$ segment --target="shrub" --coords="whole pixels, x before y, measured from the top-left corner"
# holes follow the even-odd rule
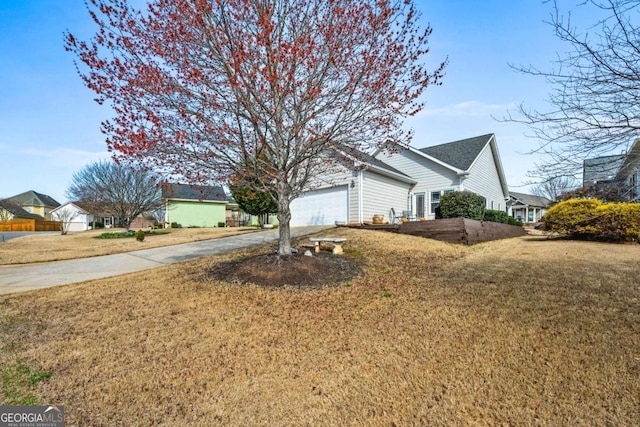
[[[225,227],[226,225],[226,223],[221,221],[219,222],[218,223],[218,227]]]
[[[111,239],[124,238],[133,237],[135,234],[135,232],[131,231],[127,232],[107,232],[100,234],[99,238],[102,239]]]
[[[485,210],[483,218],[484,221],[487,221],[500,223],[509,224],[509,216],[506,212],[498,210]]]
[[[172,222],[171,224],[171,228],[178,228],[178,226],[177,222]]]
[[[140,242],[144,241],[145,237],[145,232],[142,230],[138,230],[135,234],[136,240]]]
[[[596,199],[570,199],[553,206],[547,212],[542,219],[543,225],[543,230],[556,232],[576,237],[580,235],[588,235],[595,233],[594,220],[597,214],[598,207],[603,203]]]
[[[508,224],[513,225],[519,226],[523,226],[523,223],[515,218],[511,217],[508,217]]]
[[[637,241],[640,237],[640,203],[603,203],[596,199],[571,199],[552,206],[542,219],[544,230],[557,232],[573,238],[578,238],[611,241]]]
[[[483,196],[467,191],[461,192],[452,192],[443,194],[440,199],[440,205],[439,205],[442,218],[453,218],[462,217],[470,219],[479,220],[483,219],[483,213],[485,208],[486,200]]]

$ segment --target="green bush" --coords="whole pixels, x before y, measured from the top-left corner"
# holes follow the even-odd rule
[[[509,224],[510,217],[506,212],[497,210],[485,210],[483,218],[484,221],[487,221],[500,223]]]
[[[542,219],[544,230],[555,232],[574,238],[610,241],[637,241],[640,237],[640,203],[604,203],[596,199],[571,199],[552,206]]]
[[[135,234],[136,240],[140,242],[144,241],[145,237],[145,232],[142,230],[138,230]]]
[[[172,222],[170,226],[172,228],[178,228],[178,223],[176,222]]]
[[[127,232],[107,232],[100,234],[99,238],[102,239],[112,239],[123,238],[127,238],[135,236],[135,232],[133,231],[129,231]]]
[[[508,224],[513,225],[519,226],[523,226],[523,223],[520,221],[512,217],[508,217]]]
[[[485,208],[486,200],[483,196],[467,191],[461,192],[452,192],[443,194],[440,199],[440,211],[443,218],[453,218],[462,217],[477,220],[482,220]]]

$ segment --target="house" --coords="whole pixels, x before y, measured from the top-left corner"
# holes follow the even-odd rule
[[[405,208],[418,218],[434,219],[441,195],[455,191],[470,191],[486,198],[486,209],[505,210],[509,194],[506,180],[498,150],[495,134],[488,134],[420,149],[409,147],[394,154],[378,153],[377,158],[415,179],[417,183],[411,190]]]
[[[54,220],[60,221],[64,221],[68,223],[67,231],[74,232],[85,231],[101,227],[110,228],[116,226],[117,220],[112,216],[104,211],[97,203],[84,201],[69,202],[56,208],[51,211],[51,215]]]
[[[414,179],[370,155],[362,153],[343,153],[343,161],[322,179],[323,185],[315,184],[316,189],[304,193],[291,202],[291,226],[318,225],[326,225],[370,222],[374,215],[387,215],[393,206],[406,206],[408,193],[416,183]]]
[[[374,215],[382,215],[384,222],[392,222],[394,217],[404,215],[413,218],[434,219],[441,195],[453,191],[469,191],[485,196],[488,209],[506,210],[509,193],[497,146],[495,135],[490,134],[420,149],[407,147],[396,153],[375,152],[372,156],[362,154],[346,155],[343,170],[335,171],[326,180],[329,184],[305,193],[291,203],[291,225],[322,225],[340,223],[363,223],[372,221]]]
[[[625,153],[617,155],[602,156],[595,158],[583,160],[583,188],[595,186],[604,187],[614,191],[620,199],[630,201],[640,201],[640,138],[633,145],[629,151]]]
[[[228,203],[227,197],[224,189],[220,186],[199,186],[184,184],[167,184],[162,187],[162,195],[165,211],[165,222],[168,224],[176,223],[179,227],[201,227],[205,228],[216,227],[226,223],[226,207]]]
[[[528,223],[539,222],[551,205],[551,200],[540,196],[514,192],[510,192],[510,198],[508,204],[508,212],[510,216],[524,223]]]
[[[52,220],[50,212],[54,209],[60,206],[60,204],[50,196],[31,190],[8,198],[9,200],[14,202],[28,212],[39,215],[46,220]]]
[[[43,220],[43,217],[39,215],[30,213],[14,202],[8,199],[0,199],[0,221],[8,221],[18,219],[28,219]]]

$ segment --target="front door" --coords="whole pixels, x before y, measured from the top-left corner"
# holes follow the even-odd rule
[[[415,195],[415,207],[414,211],[417,219],[424,218],[425,216],[425,194],[423,193],[419,193]]]

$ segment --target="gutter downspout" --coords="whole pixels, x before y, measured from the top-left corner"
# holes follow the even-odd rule
[[[359,170],[358,171],[358,221],[360,224],[364,224],[363,211],[363,170],[361,169]]]

